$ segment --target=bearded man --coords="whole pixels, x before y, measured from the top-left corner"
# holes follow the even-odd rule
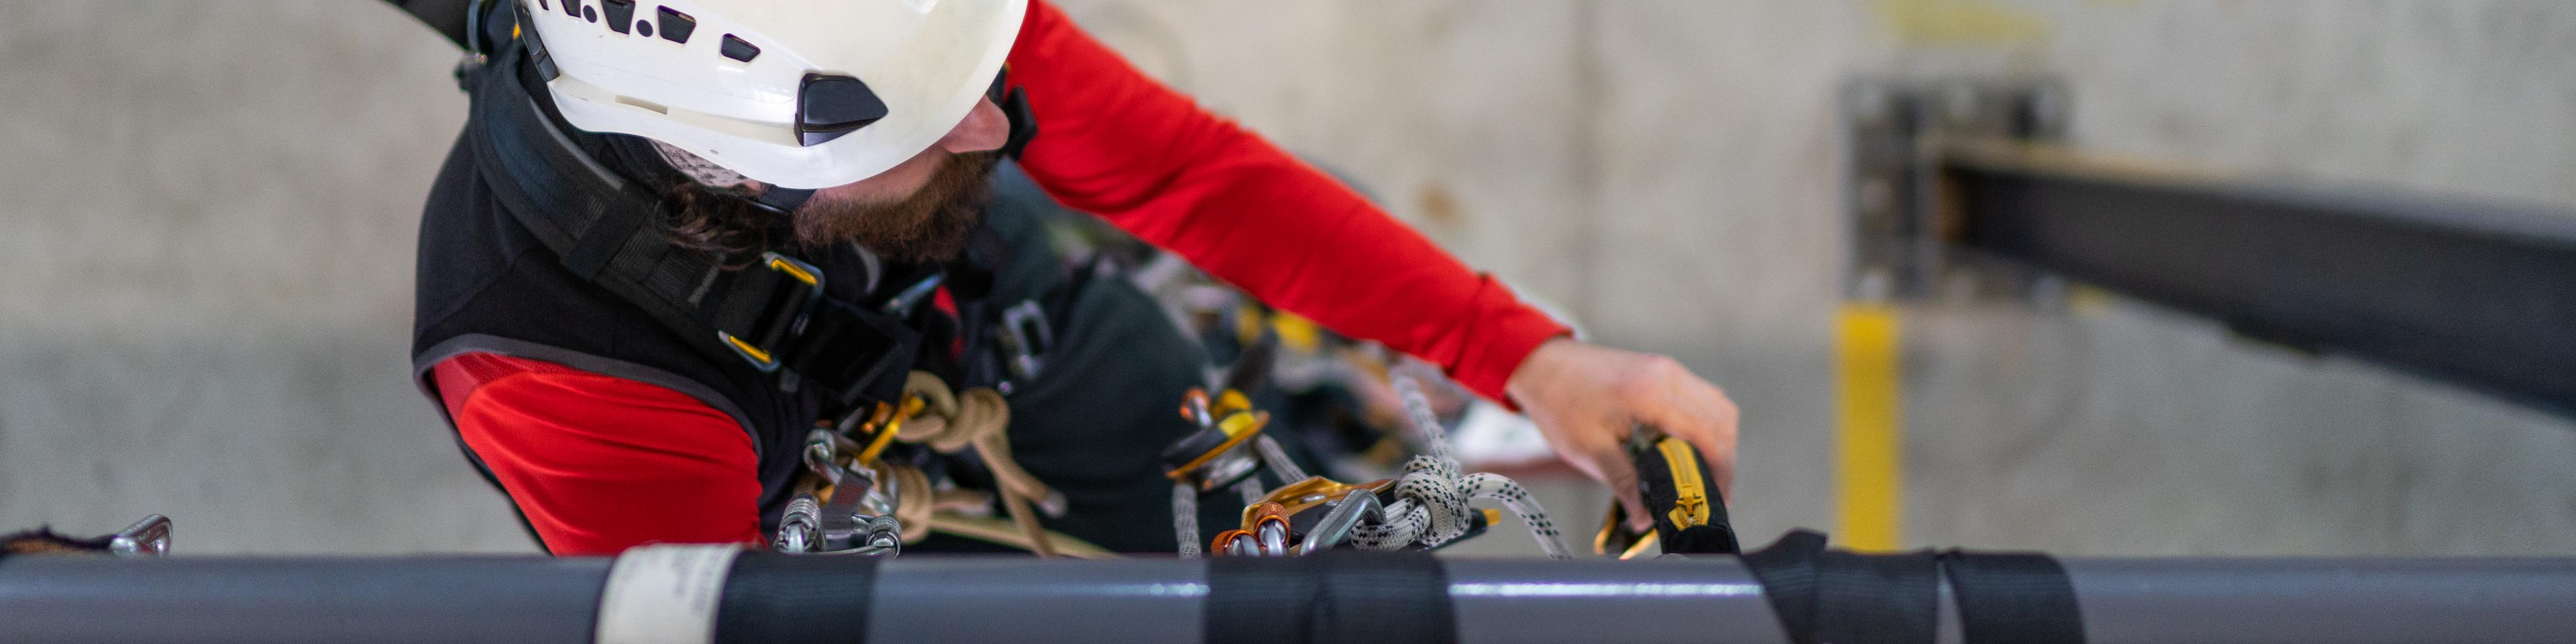
[[[1116,550],[1171,550],[1170,512],[1155,452],[1189,430],[1170,410],[1179,392],[1203,378],[1191,354],[1156,350],[1182,340],[1132,286],[1063,270],[1025,223],[987,215],[993,169],[1007,155],[1051,198],[1170,251],[1274,306],[1437,364],[1472,391],[1529,413],[1563,459],[1611,485],[1640,517],[1623,441],[1641,423],[1689,440],[1708,455],[1723,489],[1733,466],[1737,411],[1724,394],[1669,358],[1587,344],[1329,177],[1137,71],[1043,0],[464,0],[453,35],[473,52],[461,77],[475,97],[474,117],[430,193],[421,234],[414,353],[421,384],[448,415],[468,456],[503,490],[550,553],[597,555],[651,542],[759,542],[776,533],[811,431],[856,424],[918,370],[966,386],[1009,389],[1011,452],[1065,496],[1049,525]],[[1023,327],[1052,328],[1039,370]]]

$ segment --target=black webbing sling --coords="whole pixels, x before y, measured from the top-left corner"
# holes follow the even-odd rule
[[[1866,554],[1827,549],[1824,534],[1796,529],[1762,550],[1740,555],[1744,565],[1760,582],[1777,618],[1794,644],[1934,644],[1938,632],[1940,588],[1945,577],[1953,593],[1965,644],[2083,644],[2081,616],[2069,578],[2054,558],[2037,553],[1990,553],[1961,551]],[[1654,516],[1655,530],[1667,554],[1730,555],[1738,553],[1738,543],[1709,467],[1696,449],[1681,440],[1643,431],[1628,447],[1639,474],[1641,499]]]
[[[1936,635],[1939,582],[1938,564],[1929,552],[1916,555],[1866,555],[1824,549],[1825,536],[1801,529],[1790,533],[1768,548],[1743,556],[1744,565],[1756,576],[1793,644],[1933,644]]]
[[[1983,553],[1952,550],[1940,554],[1940,561],[1955,594],[1966,644],[2080,644],[2084,641],[2081,614],[2069,576],[2053,556],[2034,553]]]
[[[864,644],[881,557],[815,557],[748,551],[737,556],[727,574],[716,614],[713,637],[714,644],[765,644],[781,642],[812,642]]]
[[[1208,594],[1203,598],[1204,641],[1212,644],[1456,644],[1458,640],[1456,617],[1442,563],[1427,551],[1392,552],[1328,551],[1305,557],[1215,557],[1207,560]]]
[[[2050,556],[2033,553],[1985,553],[1961,551],[1866,554],[1827,549],[1824,534],[1796,529],[1762,550],[1742,555],[1743,562],[1760,582],[1784,630],[1795,644],[1932,644],[1937,636],[1939,584],[1946,578],[1953,592],[1964,644],[2084,644],[2085,635],[2075,593],[2063,568]]]

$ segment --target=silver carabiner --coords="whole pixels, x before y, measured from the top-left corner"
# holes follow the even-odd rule
[[[1374,493],[1366,489],[1353,489],[1332,507],[1307,534],[1299,547],[1300,555],[1310,555],[1345,543],[1355,528],[1365,520],[1383,520],[1380,501]]]
[[[111,536],[108,547],[115,555],[137,557],[166,557],[170,548],[172,523],[165,515],[151,514]]]

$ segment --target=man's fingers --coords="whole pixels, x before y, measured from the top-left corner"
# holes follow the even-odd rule
[[[1616,501],[1622,505],[1630,528],[1642,531],[1652,527],[1651,517],[1642,501],[1639,490],[1638,474],[1624,449],[1615,445],[1605,451],[1596,453],[1592,460],[1597,463],[1605,482],[1611,487]]]
[[[1739,412],[1731,400],[1713,386],[1694,382],[1703,403],[1717,422],[1712,426],[1713,432],[1694,443],[1704,454],[1719,487],[1722,499],[1732,501],[1733,479],[1737,457],[1737,440],[1739,428]]]
[[[1734,406],[1721,392],[1694,377],[1686,377],[1663,391],[1659,399],[1636,401],[1632,406],[1640,421],[1654,426],[1669,435],[1682,438],[1697,448],[1708,465],[1723,498],[1731,498],[1735,453],[1736,413]]]
[[[1639,496],[1635,468],[1624,448],[1633,426],[1642,423],[1684,440],[1703,454],[1712,482],[1724,494],[1731,494],[1735,461],[1736,407],[1723,393],[1671,357],[1627,352],[1569,340],[1544,343],[1514,373],[1506,388],[1539,425],[1548,442],[1564,460],[1611,486],[1618,503],[1641,526],[1652,521]]]

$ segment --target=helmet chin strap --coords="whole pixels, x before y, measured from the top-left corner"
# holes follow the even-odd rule
[[[777,187],[772,185],[750,200],[756,205],[783,214],[791,214],[809,200],[816,191],[812,189],[793,189]]]
[[[740,187],[751,182],[749,178],[670,144],[656,140],[646,139],[661,158],[675,170],[701,185],[720,188]],[[810,199],[815,189],[792,189],[769,185],[759,195],[747,199],[757,206],[784,214],[790,213]]]

